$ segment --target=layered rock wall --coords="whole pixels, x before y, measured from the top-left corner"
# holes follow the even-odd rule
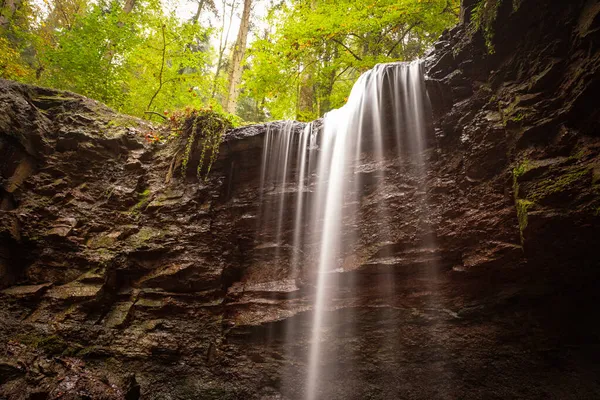
[[[463,23],[443,35],[426,62],[435,133],[425,154],[426,174],[415,173],[415,160],[391,150],[382,164],[367,153],[360,158],[363,196],[356,208],[361,239],[356,248],[348,249],[338,279],[343,283],[328,314],[323,352],[328,363],[324,399],[390,399],[597,398],[600,394],[597,342],[600,332],[595,312],[599,260],[600,192],[599,122],[600,8],[595,1],[560,3],[540,0],[498,1],[497,16],[491,27],[493,48],[469,23],[474,2],[464,2]],[[309,254],[303,254],[303,269],[291,272],[293,212],[285,213],[280,243],[274,243],[273,214],[263,213],[285,194],[290,206],[299,194],[287,187],[273,187],[260,194],[261,158],[265,125],[229,131],[208,181],[199,181],[195,175],[196,152],[184,175],[178,162],[182,144],[150,145],[142,137],[155,126],[117,114],[98,103],[77,95],[0,81],[0,286],[0,395],[13,399],[100,398],[113,399],[302,399],[314,295],[314,272]],[[382,170],[387,179],[375,185]]]

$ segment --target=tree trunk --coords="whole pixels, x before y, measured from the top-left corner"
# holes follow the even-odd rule
[[[299,121],[309,121],[314,119],[314,103],[315,93],[313,84],[312,80],[313,76],[310,72],[305,69],[302,73],[299,91],[298,100],[298,106],[296,118]]]
[[[329,73],[328,77],[327,82],[320,96],[322,100],[319,105],[318,113],[320,118],[327,112],[331,111],[332,107],[331,102],[331,96],[336,81],[339,76],[337,70],[333,70]],[[337,51],[337,47],[334,47],[331,54],[329,55],[328,60],[330,63],[338,57]]]
[[[227,46],[231,26],[235,9],[236,2],[232,0],[230,13],[229,18],[229,23],[225,34],[226,18],[226,12],[227,4],[226,0],[223,0],[223,23],[220,35],[219,46],[219,52],[218,59],[211,92],[211,99],[214,99],[216,94],[217,88],[218,79],[222,66],[224,53]]]
[[[197,24],[203,8],[205,1],[206,0],[199,0],[198,3],[198,7],[196,13],[192,18],[191,21],[193,24]]]
[[[20,0],[6,0],[2,2],[2,6],[0,9],[0,28],[9,28],[10,22],[18,8]]]
[[[125,5],[123,9],[124,13],[129,14],[133,9],[136,3],[136,0],[126,0],[126,1]]]
[[[242,70],[242,64],[245,54],[250,24],[250,17],[252,4],[252,0],[244,0],[244,7],[240,27],[234,49],[233,50],[231,67],[229,73],[229,84],[225,108],[226,112],[231,113],[235,113],[239,94],[239,85],[241,80]]]
[[[163,77],[164,70],[166,59],[167,46],[166,35],[165,31],[166,27],[165,24],[162,24],[162,37],[163,45],[161,55],[161,66],[159,71],[158,80],[158,87],[154,94],[151,98],[147,107],[146,110],[149,111],[155,99],[159,93],[162,89],[164,84]]]
[[[314,77],[313,71],[315,68],[316,60],[316,56],[312,56],[304,59],[303,63],[304,65],[300,78],[300,85],[298,93],[298,99],[296,117],[297,121],[309,121],[315,119],[315,109],[314,105],[315,101],[315,91],[313,79]],[[315,10],[317,5],[315,0],[311,0],[310,3],[311,10]]]

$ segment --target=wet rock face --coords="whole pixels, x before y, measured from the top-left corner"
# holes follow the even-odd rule
[[[598,113],[589,96],[598,89],[597,73],[600,66],[600,54],[598,50],[598,8],[591,2],[572,2],[567,6],[558,6],[540,1],[524,1],[512,8],[500,6],[497,20],[493,27],[495,39],[495,54],[487,54],[479,36],[470,34],[463,25],[445,34],[444,41],[458,45],[447,45],[434,53],[429,64],[429,88],[446,93],[434,102],[441,143],[458,146],[469,155],[464,160],[463,170],[469,180],[475,181],[488,180],[505,172],[504,178],[512,180],[511,192],[514,196],[519,217],[519,228],[525,252],[536,258],[542,257],[545,248],[562,249],[548,254],[548,260],[588,260],[588,244],[597,228],[598,189],[597,185]],[[465,81],[470,82],[471,96],[463,101],[462,90]],[[559,31],[552,28],[559,25],[566,28]],[[463,76],[465,80],[457,81],[455,76]]]
[[[415,160],[391,150],[383,163],[368,154],[361,155],[361,202],[346,205],[357,212],[352,227],[362,239],[345,252],[338,275],[339,285],[327,317],[325,339],[321,347],[328,361],[322,399],[368,399],[597,398],[600,392],[597,342],[600,330],[596,317],[600,204],[600,143],[598,132],[599,9],[594,2],[553,2],[522,0],[518,8],[500,7],[495,29],[495,53],[490,55],[482,37],[461,24],[444,35],[427,61],[428,87],[433,109],[435,137],[425,155],[426,173],[416,173]],[[277,206],[283,191],[288,206],[301,194],[277,185],[259,193],[264,125],[229,131],[208,181],[198,181],[194,172],[182,177],[177,144],[155,147],[142,139],[153,126],[118,114],[81,96],[0,81],[0,395],[12,399],[302,399],[315,293],[313,254],[292,248],[294,209],[287,207],[281,226],[282,240],[275,242],[276,213],[264,212]],[[290,270],[294,256],[302,259],[300,270]]]

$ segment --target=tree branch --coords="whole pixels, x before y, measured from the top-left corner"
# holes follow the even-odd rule
[[[342,42],[334,38],[331,39],[331,40],[337,43],[346,49],[353,57],[359,61],[362,61],[362,58],[357,55],[347,46]]]
[[[333,82],[337,81],[338,78],[344,74],[347,70],[351,68],[351,66],[348,66],[344,69],[338,74],[333,78]]]
[[[164,120],[168,120],[169,119],[165,116],[157,112],[153,111],[145,111],[145,114],[149,114],[158,116],[164,119]]]
[[[149,110],[153,102],[162,88],[163,86],[163,75],[165,63],[167,43],[166,41],[165,28],[165,24],[162,24],[162,30],[163,46],[162,53],[161,68],[159,72],[159,86],[158,88],[150,100],[150,101],[147,107],[147,110]]]
[[[401,37],[388,52],[385,56],[389,57],[399,44],[405,39],[407,34],[413,29],[417,26],[421,24],[421,21],[414,23],[405,30]]]

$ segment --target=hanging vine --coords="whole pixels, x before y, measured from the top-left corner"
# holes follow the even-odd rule
[[[472,34],[478,31],[482,32],[489,55],[495,53],[494,39],[495,34],[494,29],[494,24],[496,20],[499,8],[503,0],[480,0],[475,6],[472,11],[471,24],[471,32]]]
[[[216,112],[209,108],[196,110],[188,109],[182,111],[174,112],[169,118],[172,130],[174,136],[183,138],[185,144],[181,166],[182,175],[184,175],[188,169],[190,158],[196,149],[200,147],[200,153],[196,172],[199,179],[207,179],[212,167],[218,156],[219,148],[222,141],[227,130],[233,127],[233,122],[230,116]]]

